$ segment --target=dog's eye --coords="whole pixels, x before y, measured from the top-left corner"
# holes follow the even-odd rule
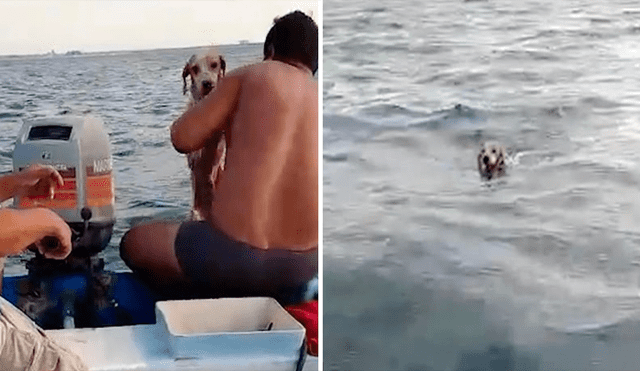
[[[213,62],[211,65],[211,68],[214,69],[218,67],[218,63],[217,62]]]
[[[199,66],[195,65],[197,66],[193,66],[192,69],[192,73],[196,75],[199,73]]]

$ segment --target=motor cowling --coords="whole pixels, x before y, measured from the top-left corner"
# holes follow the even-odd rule
[[[64,179],[64,186],[57,188],[53,200],[44,195],[16,197],[14,201],[14,207],[19,208],[46,207],[56,212],[71,227],[73,234],[72,244],[73,248],[71,255],[79,257],[86,257],[95,255],[104,249],[110,241],[115,221],[115,195],[112,160],[108,135],[101,120],[90,115],[80,116],[63,116],[24,121],[17,138],[13,156],[13,167],[15,172],[34,164],[52,165]]]

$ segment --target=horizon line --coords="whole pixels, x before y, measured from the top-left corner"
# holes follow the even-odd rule
[[[149,51],[155,51],[168,50],[183,49],[202,48],[214,46],[215,47],[221,47],[243,45],[261,44],[262,42],[258,41],[240,40],[234,43],[216,44],[198,45],[174,47],[154,47],[138,49],[117,49],[101,51],[92,51],[86,52],[81,49],[70,49],[63,52],[56,52],[54,48],[51,51],[43,53],[7,54],[0,54],[0,58],[10,58],[33,57],[62,56],[60,57],[69,56],[75,56],[68,53],[81,53],[75,55],[92,55],[110,53],[126,52]]]

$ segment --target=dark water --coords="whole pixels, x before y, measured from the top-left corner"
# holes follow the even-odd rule
[[[628,1],[447,1],[341,2],[331,0],[324,3],[324,355],[324,368],[333,370],[640,370],[640,201],[640,73],[640,4]],[[504,177],[487,183],[479,179],[475,160],[482,141],[496,140],[509,148],[514,161]]]
[[[144,217],[178,218],[187,215],[191,201],[191,186],[185,158],[173,149],[169,136],[169,125],[186,109],[187,97],[182,94],[182,70],[186,62],[199,48],[101,53],[73,56],[39,57],[0,57],[0,171],[12,170],[12,153],[16,136],[21,125],[20,120],[56,115],[66,110],[79,111],[87,109],[103,120],[111,140],[116,184],[116,223],[110,246],[103,252],[108,269],[126,269],[118,255],[118,246],[123,233],[128,230],[134,221]],[[260,60],[262,48],[257,44],[219,46],[219,51],[226,56],[228,71],[242,65]],[[7,274],[21,273],[24,269],[19,258],[12,258],[5,269]]]

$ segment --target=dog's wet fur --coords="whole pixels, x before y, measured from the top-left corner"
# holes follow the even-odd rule
[[[187,154],[188,164],[191,171],[194,200],[191,212],[191,220],[207,220],[213,199],[213,191],[220,172],[224,170],[227,144],[224,133],[217,133],[202,149]],[[182,72],[183,84],[183,94],[190,93],[189,107],[195,105],[213,91],[224,76],[226,71],[226,61],[223,55],[219,54],[216,49],[212,48],[205,52],[193,55],[186,63]]]
[[[477,158],[478,170],[483,179],[490,180],[504,175],[506,171],[506,165],[505,161],[508,153],[504,147],[496,143],[484,143],[482,146]]]

